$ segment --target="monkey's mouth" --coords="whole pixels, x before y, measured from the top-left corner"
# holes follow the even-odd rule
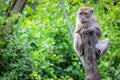
[[[88,22],[85,20],[81,20],[81,24],[82,23],[84,24]]]

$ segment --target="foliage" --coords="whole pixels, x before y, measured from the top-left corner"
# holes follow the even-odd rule
[[[28,0],[26,5],[22,14],[17,13],[21,16],[20,17],[18,23],[12,26],[12,27],[14,31],[13,35],[8,35],[9,37],[10,38],[6,40],[9,42],[6,48],[4,49],[0,49],[2,50],[0,54],[0,63],[1,67],[0,65],[0,80],[84,80],[84,70],[81,64],[78,64],[79,60],[75,53],[73,49],[73,44],[65,17],[64,16],[59,0]],[[98,65],[101,78],[101,80],[119,80],[120,78],[120,48],[120,30],[120,19],[120,11],[119,13],[120,7],[120,1],[118,0],[115,1],[111,0],[78,0],[64,0],[64,4],[70,20],[71,24],[73,27],[71,28],[75,28],[76,10],[81,6],[86,5],[94,8],[94,13],[98,18],[100,25],[104,32],[101,40],[106,39],[104,38],[109,38],[111,41],[109,48],[106,54],[98,61]],[[5,19],[5,11],[7,8],[10,0],[4,0],[0,5],[0,10],[3,12],[0,12],[0,27],[5,26],[2,24],[6,21],[10,21],[16,17],[15,13],[11,18]],[[0,42],[0,44],[2,43],[4,42]]]

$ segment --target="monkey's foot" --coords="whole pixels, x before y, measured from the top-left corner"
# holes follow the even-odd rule
[[[96,48],[95,51],[97,61],[100,57],[100,53],[101,53],[100,49]]]
[[[81,50],[82,54],[81,52],[80,57],[84,55],[84,48],[82,48]]]

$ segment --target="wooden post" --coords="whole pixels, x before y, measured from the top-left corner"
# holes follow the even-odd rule
[[[99,75],[97,62],[95,52],[95,48],[96,50],[95,45],[95,33],[94,30],[91,34],[91,32],[87,35],[88,34],[83,34],[82,38],[83,40],[84,51],[84,55],[85,67],[84,65],[85,73],[85,80],[100,80],[100,76]]]

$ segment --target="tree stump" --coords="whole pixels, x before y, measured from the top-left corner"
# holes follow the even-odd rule
[[[100,80],[100,76],[99,75],[97,61],[95,51],[96,47],[94,46],[96,45],[95,40],[95,32],[94,31],[91,33],[87,34],[83,34],[82,38],[84,50],[83,49],[84,55],[84,60],[85,64],[84,62],[85,66],[84,65],[85,72],[85,80]]]

